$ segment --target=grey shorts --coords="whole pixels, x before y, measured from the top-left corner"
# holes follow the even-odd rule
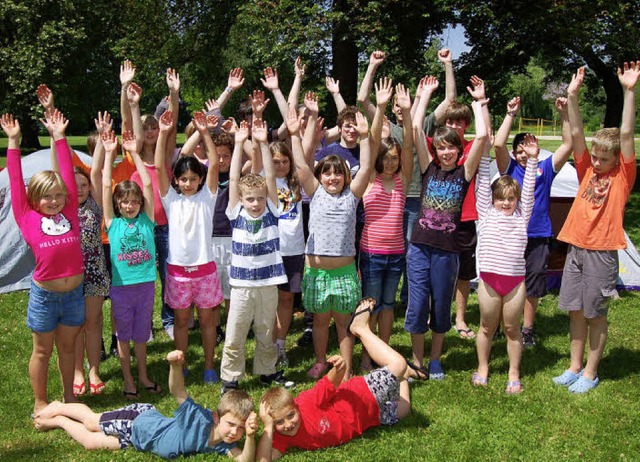
[[[609,299],[616,294],[616,287],[619,265],[617,251],[606,251],[588,250],[570,245],[567,255],[564,268],[558,304],[560,308],[566,311],[574,311],[583,310],[585,318],[593,318],[607,316]]]
[[[399,395],[399,384],[398,380],[390,371],[386,366],[372,371],[363,377],[369,389],[379,405],[380,411],[380,421],[381,425],[392,425],[398,422],[397,411]]]
[[[529,238],[525,252],[526,270],[525,285],[526,283],[526,293],[528,297],[542,298],[547,292],[547,270],[549,254],[549,238]]]

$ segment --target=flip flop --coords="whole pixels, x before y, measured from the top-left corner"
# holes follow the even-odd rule
[[[103,381],[96,384],[91,384],[93,383],[89,382],[90,394],[93,395],[98,395],[102,394],[106,387],[106,386]]]
[[[473,330],[469,328],[465,329],[460,329],[454,326],[454,330],[458,333],[459,337],[463,339],[475,339],[476,335]]]
[[[518,381],[508,381],[505,389],[505,393],[508,395],[514,395],[522,393],[523,389],[522,383],[518,380]],[[517,388],[517,391],[512,389]]]
[[[353,335],[350,330],[352,324],[356,317],[364,313],[371,313],[373,308],[369,307],[359,310],[358,309],[365,301],[369,301],[373,302],[374,307],[376,302],[372,297],[363,297],[359,302],[348,323],[346,328],[347,332],[347,335],[353,337]]]
[[[483,377],[479,375],[477,371],[473,373],[471,380],[472,385],[476,387],[484,387],[486,388],[488,384],[488,377]]]
[[[146,391],[152,394],[159,394],[162,390],[158,383],[155,383],[154,381],[153,385],[147,386],[145,386]]]
[[[77,397],[78,396],[82,396],[86,394],[86,385],[84,381],[81,384],[77,385],[78,384],[73,384],[73,395]]]
[[[406,358],[407,366],[415,372],[416,376],[415,378],[411,378],[415,380],[420,380],[420,381],[429,379],[429,373],[427,369],[423,366],[418,366],[416,365],[412,362],[407,359]]]
[[[123,396],[128,400],[133,401],[137,400],[139,397],[138,391],[137,390],[133,391],[128,391],[124,390],[123,392]]]

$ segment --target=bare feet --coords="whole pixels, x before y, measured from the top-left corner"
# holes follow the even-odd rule
[[[60,427],[59,421],[64,418],[61,416],[47,418],[39,416],[34,419],[34,425],[37,430],[41,432],[48,431]]]
[[[33,413],[34,417],[35,416],[49,405],[48,401],[42,400],[36,400],[34,404]]]
[[[49,419],[59,415],[62,408],[63,404],[62,402],[55,400],[57,401],[53,401],[45,407],[40,410],[40,411],[35,413],[35,417],[38,418],[43,417],[41,418]]]
[[[358,336],[362,329],[369,329],[369,319],[376,303],[375,299],[371,297],[366,297],[361,300],[357,306],[347,327],[348,332],[354,335]]]

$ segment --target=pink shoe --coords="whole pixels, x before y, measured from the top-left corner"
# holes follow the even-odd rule
[[[316,362],[312,368],[307,372],[307,376],[314,379],[314,380],[318,380],[323,374],[326,371],[327,367],[327,363],[324,363]]]

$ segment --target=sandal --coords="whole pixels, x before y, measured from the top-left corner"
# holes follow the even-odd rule
[[[465,329],[460,329],[454,326],[454,331],[458,334],[460,338],[465,339],[472,340],[476,338],[476,335],[473,330],[469,328]]]
[[[93,383],[89,382],[90,394],[93,395],[98,395],[102,394],[106,387],[106,386],[103,381],[96,384],[91,384]]]
[[[406,362],[407,362],[407,366],[415,373],[416,377],[411,377],[411,379],[416,380],[420,380],[420,381],[429,379],[429,371],[423,366],[418,366],[416,365],[412,362],[407,359]]]
[[[152,394],[159,394],[162,390],[162,389],[158,383],[153,382],[153,385],[145,386],[146,391]]]
[[[139,397],[138,391],[136,390],[132,391],[128,391],[124,390],[123,392],[123,396],[128,400],[133,401],[137,400]]]
[[[324,363],[316,362],[312,368],[307,372],[307,376],[316,380],[320,379],[320,378],[326,370],[328,366],[327,367],[327,363]]]
[[[523,391],[523,387],[521,382],[519,380],[515,381],[508,381],[505,389],[505,393],[508,395],[512,395],[519,394]]]
[[[78,396],[82,396],[86,394],[86,386],[84,380],[81,384],[77,385],[78,384],[73,384],[73,395],[77,397]]]
[[[579,394],[583,394],[588,392],[598,386],[600,378],[596,377],[592,380],[582,375],[581,375],[579,379],[575,381],[572,385],[568,387],[568,391],[572,393]]]
[[[488,384],[488,377],[481,377],[477,371],[473,373],[471,380],[472,385],[476,387],[484,387],[486,388]]]
[[[368,302],[372,303],[374,308],[376,301],[371,297],[366,297],[361,299],[358,304],[349,321],[346,327],[347,335],[353,338],[354,334],[350,330],[353,323],[356,318],[357,317],[365,313],[371,314],[373,310],[372,307],[368,306]],[[359,310],[357,309],[363,305],[363,304],[367,304],[366,308]]]

